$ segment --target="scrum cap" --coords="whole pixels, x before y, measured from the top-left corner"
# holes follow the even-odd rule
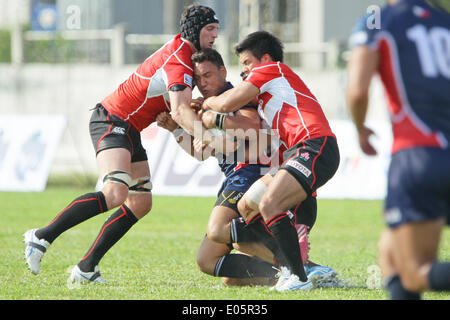
[[[196,4],[191,6],[186,9],[182,16],[180,21],[181,31],[181,36],[187,40],[193,43],[197,50],[200,50],[200,40],[199,38],[201,29],[205,26],[212,23],[220,23],[216,16],[214,10],[208,7]]]

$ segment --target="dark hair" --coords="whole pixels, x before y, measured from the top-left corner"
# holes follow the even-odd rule
[[[216,50],[209,48],[205,48],[193,54],[191,58],[193,64],[197,63],[201,63],[207,61],[208,61],[214,64],[219,68],[225,65],[222,58],[220,54]]]
[[[251,52],[256,58],[260,59],[265,54],[269,54],[274,61],[278,61],[283,62],[283,46],[280,40],[276,37],[270,33],[266,31],[257,31],[252,33],[251,33],[235,47],[236,54],[239,54],[247,50]]]
[[[198,50],[200,50],[200,41],[199,37],[201,29],[205,26],[212,23],[219,23],[219,22],[213,9],[195,3],[187,7],[183,13],[181,17],[180,23],[181,31],[181,36],[187,40],[191,41]]]

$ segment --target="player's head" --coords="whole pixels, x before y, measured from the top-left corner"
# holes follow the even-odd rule
[[[225,89],[227,72],[221,55],[215,50],[210,48],[205,48],[193,54],[191,58],[194,68],[194,78],[197,86],[202,95],[206,98],[212,96],[218,95]]]
[[[208,7],[197,4],[192,4],[186,8],[181,17],[180,23],[181,31],[181,36],[192,43],[195,47],[198,50],[209,47],[211,49],[217,36],[219,21],[216,16],[214,10]]]
[[[252,68],[261,63],[273,61],[283,61],[283,46],[280,40],[269,32],[263,31],[258,31],[250,34],[235,47],[235,51],[239,56],[240,61],[243,66],[243,73],[248,74]]]

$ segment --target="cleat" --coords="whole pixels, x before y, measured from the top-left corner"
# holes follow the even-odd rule
[[[50,245],[50,243],[43,239],[38,239],[35,235],[36,229],[30,229],[24,233],[24,241],[26,245],[25,250],[25,259],[28,266],[32,273],[36,275],[39,273],[40,263],[44,254]]]
[[[275,289],[280,292],[286,291],[303,290],[310,290],[312,289],[316,286],[309,280],[305,282],[300,281],[297,275],[293,274],[292,273],[288,280],[284,281],[284,283],[280,286]]]
[[[70,282],[75,283],[87,283],[91,282],[96,283],[104,283],[106,282],[102,276],[100,274],[98,265],[97,267],[96,265],[93,272],[82,272],[79,268],[77,264],[72,270],[69,278]]]
[[[331,268],[326,266],[315,266],[311,267],[305,267],[306,272],[309,280],[313,283],[315,287],[340,287],[340,284],[337,278],[337,272]]]
[[[281,287],[289,278],[292,275],[287,267],[281,267],[280,270],[275,277],[279,279],[278,280],[276,284],[270,288],[271,291],[275,290],[279,290],[277,288]]]

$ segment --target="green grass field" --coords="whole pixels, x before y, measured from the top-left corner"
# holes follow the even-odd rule
[[[155,196],[152,212],[135,226],[102,260],[100,267],[103,276],[108,282],[104,285],[86,285],[76,288],[67,284],[68,268],[76,264],[90,246],[100,227],[109,214],[100,215],[66,232],[55,241],[47,252],[41,264],[41,272],[36,277],[27,270],[23,256],[24,247],[22,234],[28,229],[45,226],[64,207],[77,196],[90,190],[81,189],[50,188],[41,193],[18,193],[6,192],[0,193],[0,260],[0,300],[75,300],[79,299],[100,300],[128,300],[132,299],[161,300],[313,300],[371,300],[388,299],[384,290],[367,288],[368,279],[377,278],[370,267],[376,264],[376,246],[381,231],[384,226],[381,216],[382,201],[319,200],[319,211],[316,224],[310,236],[311,244],[310,256],[313,261],[333,267],[349,287],[337,289],[317,289],[305,292],[301,291],[282,293],[269,291],[269,287],[228,288],[217,278],[203,274],[196,268],[195,255],[204,235],[207,221],[215,198],[167,197]],[[446,229],[442,237],[440,257],[445,260],[450,260],[450,233]],[[450,294],[426,293],[423,299],[449,300]]]

